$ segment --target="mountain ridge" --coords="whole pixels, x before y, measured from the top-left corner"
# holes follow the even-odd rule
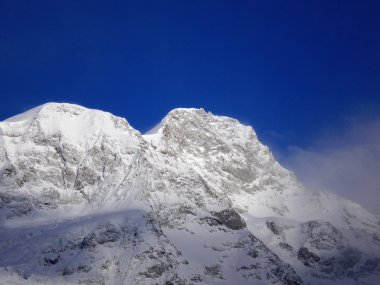
[[[0,232],[1,277],[23,284],[45,282],[115,284],[230,284],[236,279],[242,284],[354,284],[374,284],[379,275],[380,249],[379,219],[354,203],[327,192],[316,192],[305,188],[290,171],[283,168],[275,159],[268,148],[260,143],[252,127],[242,125],[235,119],[214,115],[201,109],[178,108],[171,111],[152,132],[142,134],[131,127],[127,120],[105,112],[65,103],[48,103],[0,123]],[[28,254],[14,253],[6,249],[19,248]],[[38,247],[29,245],[23,239],[41,243]],[[117,253],[122,252],[129,260]]]

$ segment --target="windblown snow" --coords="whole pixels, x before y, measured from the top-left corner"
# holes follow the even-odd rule
[[[269,149],[260,143],[253,129],[231,118],[214,115],[201,109],[174,109],[153,129],[144,136],[132,128],[126,120],[105,112],[65,103],[49,103],[0,122],[0,284],[285,284],[380,284],[380,219],[354,203],[327,192],[313,191],[304,187],[293,174],[276,162]]]

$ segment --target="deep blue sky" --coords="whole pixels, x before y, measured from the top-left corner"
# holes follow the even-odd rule
[[[143,132],[158,123],[167,112],[176,107],[202,107],[214,113],[231,116],[254,126],[262,140],[276,148],[285,150],[290,145],[304,147],[310,145],[318,133],[328,128],[339,128],[353,116],[377,117],[380,113],[380,1],[120,1],[15,1],[0,2],[0,120],[49,101],[77,103],[88,107],[102,109],[124,117],[137,129]]]

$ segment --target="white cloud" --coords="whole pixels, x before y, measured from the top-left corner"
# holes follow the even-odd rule
[[[308,149],[302,149],[294,147],[289,149],[289,153],[285,159],[285,164],[294,171],[299,178],[307,185],[314,188],[332,192],[356,202],[375,214],[380,214],[380,119],[372,120],[351,120],[349,126],[342,131],[330,131],[320,136],[314,146]]]

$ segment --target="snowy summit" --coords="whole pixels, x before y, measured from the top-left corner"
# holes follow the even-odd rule
[[[313,191],[303,186],[292,173],[276,162],[269,149],[260,142],[252,128],[241,124],[235,119],[214,115],[202,109],[174,109],[153,129],[144,135],[130,126],[127,120],[102,111],[89,109],[71,104],[49,103],[0,122],[0,284],[282,284],[287,285],[312,284],[379,284],[380,276],[380,219],[354,203],[327,192]]]

